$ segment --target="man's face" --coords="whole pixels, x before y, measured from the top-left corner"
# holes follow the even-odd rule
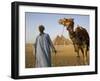
[[[44,27],[39,27],[39,32],[42,33],[44,32]]]

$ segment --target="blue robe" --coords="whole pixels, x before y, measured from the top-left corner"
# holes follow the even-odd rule
[[[35,67],[51,67],[51,48],[54,48],[51,40],[49,35],[45,33],[43,34],[39,34],[41,35],[37,36],[35,46]]]

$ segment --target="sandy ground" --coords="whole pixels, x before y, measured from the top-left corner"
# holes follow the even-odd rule
[[[74,53],[74,48],[72,44],[68,45],[56,45],[55,47],[57,51],[56,55],[55,53],[52,53],[52,65],[53,67],[62,66],[75,66],[84,65],[82,55],[80,51],[80,58],[76,57],[77,53],[75,51]],[[25,67],[28,68],[33,68],[35,64],[34,51],[34,46],[31,44],[26,44],[25,50],[26,48],[25,55]],[[88,55],[88,59],[86,63],[85,61],[85,65],[89,65],[89,52]]]

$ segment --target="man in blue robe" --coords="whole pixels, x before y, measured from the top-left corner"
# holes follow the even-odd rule
[[[41,25],[40,24],[39,29],[40,34],[37,36],[35,44],[35,67],[51,67],[51,48],[56,54],[56,51],[51,40],[49,35],[45,33],[44,32],[45,29],[43,25]]]

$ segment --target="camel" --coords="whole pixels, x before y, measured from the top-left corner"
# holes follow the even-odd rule
[[[87,54],[89,53],[87,53],[89,50],[89,35],[86,29],[78,25],[74,30],[74,19],[72,18],[62,18],[64,19],[59,19],[59,24],[64,25],[62,26],[66,27],[67,32],[68,31],[70,39],[72,40],[74,47],[75,52],[77,53],[77,57],[81,58],[80,57],[79,52],[81,50],[83,58],[83,64],[86,64],[88,60]]]

